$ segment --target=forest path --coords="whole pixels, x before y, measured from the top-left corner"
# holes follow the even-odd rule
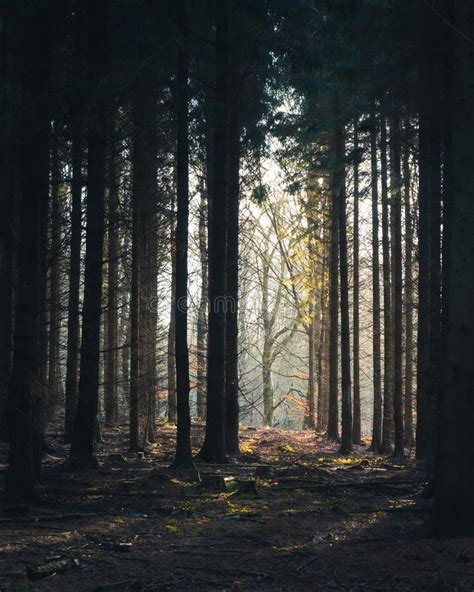
[[[372,455],[361,445],[352,457],[339,457],[336,447],[312,432],[242,427],[242,457],[224,466],[197,465],[199,475],[166,471],[173,457],[174,429],[163,424],[158,431],[160,440],[144,454],[125,453],[128,438],[125,428],[105,429],[98,470],[71,474],[61,472],[60,466],[68,451],[55,439],[56,454],[46,459],[40,501],[32,506],[3,502],[0,514],[0,591],[66,591],[109,592],[231,590],[286,591],[416,591],[473,590],[474,577],[474,543],[468,540],[434,541],[421,537],[422,527],[429,514],[430,502],[418,496],[423,488],[422,475],[411,462]],[[193,444],[197,450],[204,428],[196,424],[193,428]],[[2,479],[5,472],[4,447],[0,464]]]

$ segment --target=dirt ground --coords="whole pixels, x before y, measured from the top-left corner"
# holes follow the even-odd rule
[[[349,458],[338,456],[336,447],[312,432],[242,427],[242,455],[225,466],[197,465],[196,473],[167,471],[173,456],[174,428],[163,424],[159,429],[159,441],[144,454],[127,453],[127,428],[104,429],[99,470],[70,474],[60,469],[68,453],[59,436],[50,440],[55,452],[44,460],[44,481],[37,504],[29,505],[2,501],[0,511],[0,591],[84,591],[109,592],[230,590],[287,591],[474,591],[474,541],[466,539],[450,540],[429,540],[423,534],[431,503],[419,495],[424,487],[423,475],[412,462],[371,455],[363,445]],[[193,426],[193,444],[197,450],[203,434],[203,426]],[[6,447],[0,450],[1,480],[5,477]]]

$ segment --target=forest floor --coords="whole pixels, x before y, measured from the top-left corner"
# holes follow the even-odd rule
[[[424,487],[423,476],[413,462],[372,455],[361,445],[351,457],[339,457],[336,447],[312,432],[242,427],[242,455],[225,466],[197,465],[198,473],[166,471],[173,458],[174,428],[164,425],[159,428],[159,441],[144,454],[127,453],[127,428],[105,429],[100,447],[100,469],[72,474],[60,470],[68,452],[58,437],[51,442],[55,452],[44,460],[44,481],[38,502],[30,505],[2,501],[0,511],[0,591],[91,591],[101,592],[258,590],[263,591],[474,591],[474,541],[466,539],[431,540],[423,536],[423,525],[429,516],[430,502],[419,495]],[[193,426],[193,444],[197,449],[202,438],[203,426]],[[5,476],[6,447],[0,450],[1,480]]]

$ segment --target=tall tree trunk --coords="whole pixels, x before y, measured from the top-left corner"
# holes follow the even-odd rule
[[[79,352],[80,313],[79,309],[81,266],[82,211],[82,121],[79,114],[73,112],[71,125],[72,141],[72,174],[71,191],[72,199],[70,245],[69,278],[67,337],[67,350],[65,396],[65,441],[70,443],[77,403]]]
[[[194,468],[190,438],[191,424],[189,398],[190,389],[189,366],[189,354],[187,337],[188,323],[187,314],[188,298],[187,294],[188,274],[188,234],[189,212],[189,185],[188,92],[188,73],[189,65],[187,0],[180,0],[178,7],[178,21],[180,29],[180,39],[178,48],[177,71],[177,211],[176,244],[175,342],[177,389],[177,433],[176,454],[171,468]]]
[[[328,418],[328,410],[329,400],[326,385],[326,367],[325,360],[326,354],[328,329],[327,331],[328,313],[326,299],[327,274],[326,272],[327,266],[326,231],[323,226],[323,245],[325,245],[325,250],[321,267],[321,289],[319,297],[319,325],[318,342],[316,358],[316,372],[318,387],[318,401],[316,417],[316,429],[320,432],[324,432],[327,430]]]
[[[444,29],[443,37],[444,43],[442,80],[444,88],[442,108],[443,115],[442,120],[442,153],[443,157],[442,210],[443,227],[442,232],[442,269],[441,280],[442,284],[441,341],[440,385],[437,410],[439,418],[435,435],[435,462],[434,483],[436,482],[440,459],[440,450],[441,432],[444,427],[444,421],[442,413],[443,397],[445,396],[443,388],[443,364],[448,351],[448,338],[450,326],[449,317],[448,295],[452,264],[452,222],[454,174],[452,137],[453,127],[452,115],[455,102],[452,88],[453,80],[453,72],[452,68],[454,53],[454,46],[453,39],[455,32],[451,29]],[[454,4],[448,0],[444,0],[441,6],[445,18],[450,22],[454,22]]]
[[[474,455],[474,441],[472,435],[472,418],[474,414],[474,400],[472,394],[472,387],[474,383],[474,365],[472,361],[472,342],[474,338],[474,274],[468,272],[474,250],[474,161],[472,149],[472,139],[474,132],[474,122],[472,116],[472,102],[474,47],[470,41],[474,36],[474,6],[469,0],[457,0],[454,4],[454,24],[456,32],[453,36],[454,52],[451,68],[452,80],[450,104],[454,107],[451,112],[451,150],[449,174],[453,181],[450,186],[449,225],[445,236],[450,242],[444,253],[449,257],[445,262],[447,269],[446,293],[442,297],[446,309],[446,345],[443,355],[441,399],[441,416],[444,428],[439,432],[440,441],[433,518],[433,529],[435,534],[443,536],[472,536],[474,532],[474,473],[472,469],[472,459]]]
[[[212,208],[210,241],[211,239],[209,274],[210,300],[209,323],[206,436],[200,455],[207,462],[221,463],[225,461],[224,393],[225,371],[225,309],[226,233],[227,208],[228,122],[229,84],[228,76],[229,62],[229,0],[224,0],[216,6],[216,44],[215,127],[213,175]]]
[[[141,396],[140,403],[141,410],[140,414],[143,418],[144,441],[154,441],[156,436],[155,431],[156,387],[157,380],[156,371],[157,289],[158,259],[158,245],[157,228],[158,224],[157,205],[157,155],[158,151],[156,121],[156,96],[153,88],[146,87],[144,92],[142,110],[143,115],[140,125],[143,137],[143,144],[141,144],[139,172],[141,178],[140,187],[141,197],[140,228],[141,251],[140,262],[140,311],[139,315],[140,351]]]
[[[71,198],[72,202],[71,217],[68,303],[66,376],[65,385],[65,441],[70,443],[77,403],[79,352],[80,313],[81,246],[82,230],[82,157],[83,153],[82,136],[83,115],[81,98],[78,94],[78,90],[74,87],[69,107],[72,147],[72,165]],[[83,29],[83,12],[79,4],[74,20],[73,72],[76,80],[80,79],[80,73],[83,73],[83,49],[82,45]]]
[[[13,341],[13,360],[9,386],[7,409],[10,449],[5,489],[17,497],[31,495],[40,476],[41,460],[40,432],[39,349],[40,293],[42,288],[40,270],[41,208],[48,194],[49,178],[49,115],[48,110],[49,34],[49,11],[38,7],[30,7],[26,18],[14,24],[19,27],[14,30],[16,47],[15,66],[18,88],[18,164],[22,167],[28,167],[28,174],[22,174],[14,163],[13,170],[18,170],[19,207],[18,280],[15,301],[15,321]]]
[[[140,230],[139,225],[140,208],[138,192],[134,191],[132,199],[132,252],[131,275],[130,318],[130,431],[130,449],[137,452],[140,448],[139,413],[140,383],[139,348],[139,295],[140,281],[139,272],[140,268],[139,261],[139,248],[140,246],[139,235]]]
[[[340,124],[335,128],[335,143],[336,175],[335,184],[338,209],[339,243],[340,293],[341,335],[341,389],[342,393],[341,406],[342,427],[341,432],[341,446],[340,451],[345,454],[351,452],[352,448],[352,406],[350,360],[350,337],[348,259],[347,234],[346,196],[345,179],[345,168],[344,164],[345,152],[344,125]]]
[[[8,442],[7,416],[8,384],[11,370],[12,350],[13,315],[13,300],[15,285],[15,262],[16,250],[13,239],[13,230],[16,224],[16,199],[18,174],[16,170],[19,164],[17,149],[12,148],[19,112],[14,109],[16,93],[11,88],[10,93],[2,92],[0,102],[0,185],[3,189],[0,193],[0,348],[0,442]],[[14,30],[10,22],[5,18],[2,23],[2,30],[0,34],[1,52],[1,70],[0,75],[5,84],[13,85],[15,66],[12,56],[12,37]]]
[[[418,94],[419,128],[418,137],[419,162],[418,205],[419,217],[418,240],[418,320],[417,343],[417,372],[416,459],[427,459],[430,451],[432,428],[432,410],[429,393],[430,383],[430,332],[431,310],[431,234],[432,230],[431,209],[430,140],[432,119],[431,114],[432,91],[430,78],[431,68],[431,41],[430,37],[431,9],[427,6],[419,6],[420,22],[424,22],[420,39],[420,76]]]
[[[238,346],[239,250],[239,208],[240,186],[240,126],[238,98],[234,98],[230,111],[229,132],[228,194],[227,217],[226,307],[225,326],[226,331],[225,338],[225,427],[226,453],[230,455],[239,455],[239,395]],[[238,81],[234,80],[234,85]],[[236,69],[235,63],[233,69]]]
[[[319,297],[319,326],[316,367],[318,400],[317,401],[317,420],[316,429],[320,432],[326,432],[328,424],[328,412],[329,400],[327,386],[327,357],[326,352],[327,348],[328,324],[327,287],[327,273],[329,253],[328,236],[328,226],[325,219],[322,229],[322,235],[321,239],[323,248],[323,253],[321,267],[321,283]]]
[[[339,347],[339,251],[338,238],[339,234],[338,229],[339,224],[338,213],[338,205],[336,189],[336,184],[334,178],[335,174],[333,171],[331,183],[331,194],[332,198],[331,209],[331,237],[329,278],[330,276],[329,299],[330,330],[329,333],[329,397],[328,428],[327,435],[330,440],[339,440],[338,379]]]
[[[375,452],[380,451],[382,442],[382,394],[381,371],[381,322],[380,299],[380,277],[379,232],[379,204],[378,181],[377,142],[377,125],[375,113],[371,114],[371,133],[370,137],[371,151],[371,188],[372,210],[372,308],[373,330],[373,417],[371,450]]]
[[[408,450],[412,449],[414,441],[413,424],[413,377],[414,373],[413,352],[413,309],[414,305],[413,300],[413,227],[411,207],[411,180],[409,156],[409,150],[406,146],[403,152],[404,209],[405,225],[405,337],[405,386],[404,409],[404,443]]]
[[[390,248],[389,225],[389,203],[387,173],[387,145],[385,116],[381,117],[381,171],[382,225],[382,254],[383,282],[384,338],[384,373],[383,396],[383,408],[382,439],[381,452],[392,453],[393,433],[393,349],[391,286]]]
[[[273,427],[274,415],[274,395],[272,381],[270,355],[267,341],[264,345],[264,349],[262,359],[262,372],[263,394],[264,420],[265,425],[269,427]]]
[[[315,417],[316,413],[315,396],[315,363],[316,359],[315,352],[315,317],[313,316],[310,324],[307,328],[308,344],[308,374],[307,397],[307,401],[303,427],[309,429],[315,429],[316,425],[316,421]]]
[[[147,437],[149,442],[156,442],[157,385],[157,354],[156,350],[158,317],[157,304],[158,276],[158,219],[156,198],[150,204],[150,211],[147,221],[147,280],[148,298],[145,304],[147,308],[147,379],[146,383],[148,407],[147,420]],[[156,139],[156,131],[154,127],[152,129]],[[156,167],[154,167],[154,174],[156,180]],[[154,191],[153,195],[157,196]]]
[[[171,225],[171,303],[170,318],[168,332],[167,361],[167,372],[168,392],[167,397],[168,407],[167,418],[169,423],[176,423],[177,415],[176,384],[175,346],[175,332],[176,328],[175,323],[176,282],[176,267],[175,224],[173,219]]]
[[[353,432],[352,436],[354,444],[360,444],[361,438],[361,410],[360,387],[360,298],[359,250],[360,248],[359,229],[359,160],[358,121],[354,126],[354,151],[355,155],[354,168],[354,213],[353,266],[353,371],[353,395],[354,399],[353,420]]]
[[[326,387],[325,356],[327,337],[327,312],[325,307],[320,316],[320,328],[318,336],[318,342],[316,362],[317,390],[318,396],[317,400],[316,429],[319,432],[327,432],[328,412],[328,395]]]
[[[205,420],[206,412],[205,367],[206,366],[207,348],[206,332],[208,303],[208,266],[206,236],[206,200],[204,186],[201,189],[201,199],[199,211],[199,247],[201,270],[201,288],[197,322],[197,417]]]
[[[435,468],[435,455],[439,416],[439,393],[441,354],[441,213],[441,132],[440,125],[442,114],[440,99],[437,93],[432,92],[432,108],[430,128],[430,174],[430,296],[430,304],[429,363],[428,394],[431,418],[429,423],[431,428],[428,437],[428,449],[429,469],[432,474]],[[431,89],[438,88],[440,74],[436,65],[431,63]],[[439,26],[433,25],[438,33],[434,39],[439,39]]]
[[[124,401],[126,402],[128,407],[130,406],[130,352],[131,328],[130,317],[128,306],[125,306],[122,322],[122,327],[121,334],[123,338],[121,354],[121,370],[122,393]]]
[[[47,393],[44,412],[46,422],[52,422],[62,391],[60,365],[60,333],[61,323],[60,280],[61,248],[60,244],[61,238],[61,206],[59,158],[58,133],[57,124],[55,127],[52,143],[51,168],[51,239],[49,306],[50,313],[49,320],[49,356]]]
[[[104,221],[105,166],[106,156],[106,114],[104,90],[98,90],[105,68],[107,2],[97,3],[92,0],[87,0],[86,7],[88,34],[87,44],[88,48],[87,59],[90,96],[95,96],[95,102],[90,106],[88,140],[88,160],[87,169],[88,181],[86,247],[80,372],[77,407],[71,444],[70,461],[73,469],[97,465],[95,446],[99,381],[100,333]]]
[[[106,424],[112,425],[118,423],[118,338],[117,334],[118,328],[118,249],[119,245],[118,230],[118,185],[116,161],[117,140],[115,128],[111,135],[111,144],[109,149],[108,168],[108,272],[107,295],[107,348],[105,360],[105,389],[104,393],[105,415]]]
[[[402,389],[402,336],[403,332],[402,319],[402,248],[401,225],[401,193],[402,183],[400,166],[401,162],[400,145],[400,122],[398,116],[394,115],[391,119],[390,134],[391,196],[391,203],[393,238],[393,264],[394,270],[393,285],[394,289],[393,316],[394,362],[394,432],[395,454],[403,456],[404,452],[403,394]]]

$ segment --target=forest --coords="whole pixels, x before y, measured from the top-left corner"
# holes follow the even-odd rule
[[[0,590],[128,592],[164,591],[472,591],[474,578],[474,0],[0,0]]]

